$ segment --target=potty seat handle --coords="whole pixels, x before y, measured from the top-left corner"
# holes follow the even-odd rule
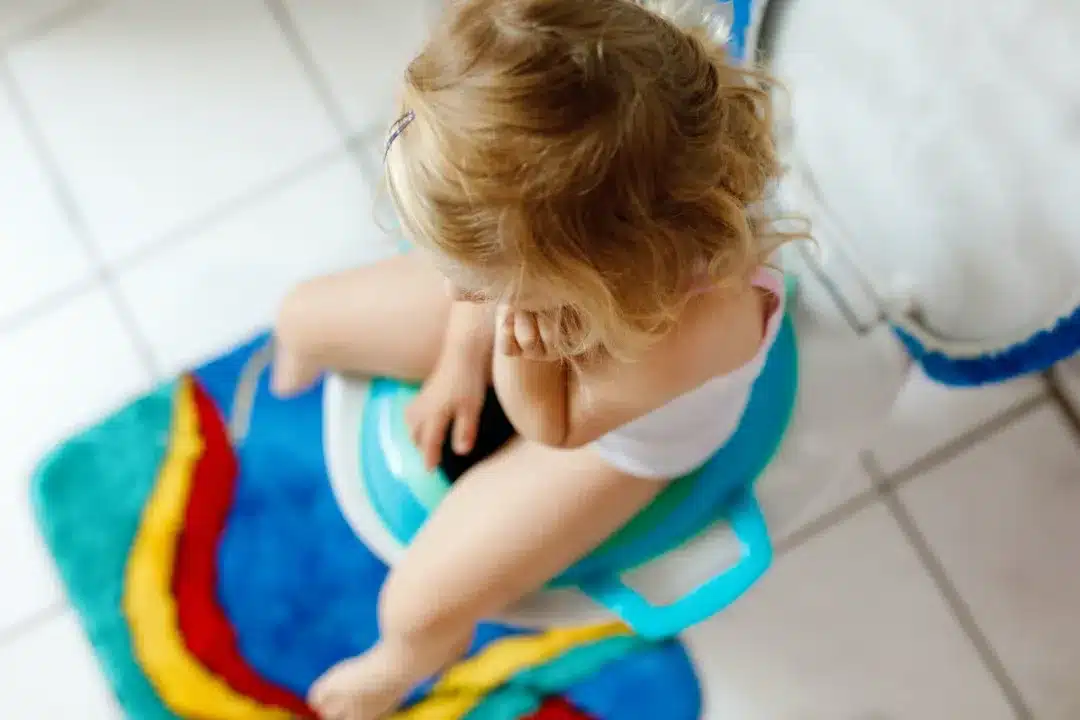
[[[239,447],[247,437],[261,376],[270,368],[273,361],[275,349],[273,338],[252,353],[241,369],[234,392],[231,409],[228,420],[228,433],[235,447]]]
[[[763,574],[772,562],[773,550],[762,511],[751,489],[747,488],[738,493],[726,509],[724,517],[740,545],[742,552],[736,564],[667,605],[654,605],[617,576],[601,577],[579,583],[579,589],[594,601],[604,606],[633,628],[636,633],[650,640],[669,638],[725,609],[747,591]]]

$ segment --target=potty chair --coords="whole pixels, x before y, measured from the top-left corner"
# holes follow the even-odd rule
[[[739,428],[728,443],[698,471],[673,481],[651,504],[609,540],[499,619],[519,625],[537,627],[619,618],[640,635],[651,638],[669,637],[723,610],[750,589],[771,564],[774,535],[790,531],[837,476],[836,469],[863,447],[868,429],[880,424],[902,385],[908,364],[900,344],[888,333],[864,335],[851,328],[831,304],[831,298],[804,262],[790,258],[789,288],[798,285],[781,330],[752,393]],[[416,386],[388,379],[331,376],[324,386],[325,450],[332,486],[343,512],[358,536],[390,566],[398,562],[427,517],[452,488],[439,471],[427,472],[409,438],[403,411],[418,391]],[[836,390],[842,388],[849,402],[837,402]]]

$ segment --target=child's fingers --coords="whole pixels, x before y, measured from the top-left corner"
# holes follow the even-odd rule
[[[537,315],[537,325],[539,336],[540,351],[545,359],[549,357],[555,336],[555,325],[554,318],[547,315]]]
[[[496,345],[499,352],[504,355],[509,356],[517,356],[521,354],[521,349],[514,336],[514,314],[506,306],[502,306],[498,309],[496,329]]]
[[[423,418],[424,416],[423,411],[420,405],[423,401],[423,395],[420,395],[406,407],[404,415],[410,438],[415,446],[420,447],[422,435]]]
[[[423,456],[424,453],[426,433],[424,422],[417,422],[409,427],[409,431],[410,439],[415,447],[420,451]]]
[[[473,449],[478,429],[477,424],[478,414],[472,407],[459,409],[456,414],[452,429],[452,446],[455,453],[459,455],[466,455]]]
[[[407,423],[409,433],[409,437],[415,447],[419,448],[422,446],[423,428],[421,423]]]
[[[532,357],[535,353],[539,343],[540,337],[535,314],[527,312],[515,312],[513,318],[513,334],[517,344],[525,355]]]
[[[507,331],[500,328],[496,337],[496,347],[499,353],[503,355],[513,357],[521,354],[521,349],[518,345],[511,331]]]
[[[512,330],[513,317],[513,313],[507,305],[503,304],[499,304],[496,308],[495,318],[496,328],[504,330],[508,329]]]
[[[440,459],[443,441],[449,428],[450,416],[449,412],[441,411],[432,417],[425,423],[423,435],[422,444],[420,448],[424,459],[425,468],[430,471],[437,467]]]

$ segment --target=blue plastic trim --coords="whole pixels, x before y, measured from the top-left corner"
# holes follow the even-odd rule
[[[378,436],[379,420],[392,410],[395,393],[400,384],[397,380],[377,378],[370,382],[361,425],[360,450],[363,479],[374,510],[383,520],[391,534],[402,544],[408,545],[427,519],[428,511],[413,497],[406,483],[399,480],[390,471]]]
[[[729,40],[727,44],[729,53],[733,59],[742,61],[746,60],[746,41],[752,18],[752,7],[754,0],[720,0],[719,4],[730,4],[732,8],[732,25]]]
[[[737,600],[758,580],[771,564],[773,552],[764,517],[751,489],[747,489],[740,493],[724,515],[743,548],[743,555],[735,565],[668,605],[655,606],[617,577],[598,578],[581,584],[580,589],[596,602],[608,608],[642,636],[652,640],[670,637],[689,627],[707,619]]]
[[[931,379],[943,384],[962,387],[971,387],[1006,381],[1024,375],[1043,371],[1080,351],[1080,307],[1050,328],[1042,330],[1024,341],[1000,350],[969,357],[952,357],[938,350],[929,349],[912,335],[897,327],[892,328],[911,356]]]

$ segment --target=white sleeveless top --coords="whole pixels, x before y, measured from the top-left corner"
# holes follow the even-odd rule
[[[711,379],[654,410],[606,434],[590,444],[591,449],[607,462],[621,471],[643,478],[668,479],[681,476],[699,467],[726,443],[737,427],[748,402],[752,386],[763,368],[767,354],[776,338],[785,310],[785,288],[780,272],[761,267],[753,279],[753,285],[771,293],[776,299],[767,322],[764,338],[756,355],[744,365],[731,372]]]

